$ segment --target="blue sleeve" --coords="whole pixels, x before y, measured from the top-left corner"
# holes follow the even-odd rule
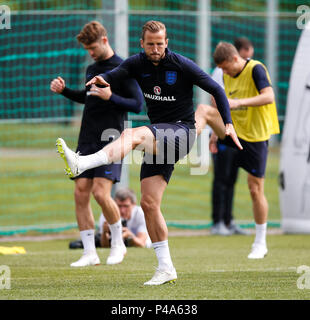
[[[74,90],[67,87],[66,86],[61,94],[65,97],[73,101],[83,104],[85,104],[86,98],[86,94],[87,90],[86,89],[80,90]],[[88,74],[89,66],[88,66],[86,71],[86,75]]]
[[[67,98],[73,101],[83,104],[85,104],[86,96],[86,89],[82,90],[73,90],[67,87],[65,87],[61,94]]]
[[[119,82],[124,82],[121,89],[131,98],[125,98],[113,93],[110,99],[110,101],[114,102],[117,106],[128,111],[138,113],[142,110],[143,106],[144,99],[140,88],[135,79],[129,79],[134,77],[131,71],[135,62],[135,55],[125,60],[118,66],[112,70],[106,73],[100,74],[108,83]]]
[[[212,95],[215,99],[218,110],[223,120],[224,124],[232,123],[229,103],[226,96],[225,92],[221,86],[202,70],[193,62],[191,60],[184,58],[182,65],[187,75],[192,79],[193,83]]]
[[[256,87],[259,92],[263,89],[267,87],[271,86],[271,85],[267,77],[266,71],[264,67],[260,64],[258,64],[253,68],[252,73],[252,77],[255,83]]]
[[[101,74],[100,74],[108,83],[112,81],[121,81],[125,79],[131,78],[135,78],[134,77],[132,70],[134,69],[135,61],[135,56],[131,57],[130,57],[122,62],[121,64],[112,70],[108,72]]]
[[[124,96],[125,95],[130,97],[123,97],[112,92],[112,97],[111,95],[110,101],[114,103],[120,108],[126,111],[128,111],[136,113],[140,113],[143,107],[144,98],[143,97],[142,92],[136,80],[132,79],[129,79],[123,82],[125,83],[122,86],[122,92],[124,92]]]

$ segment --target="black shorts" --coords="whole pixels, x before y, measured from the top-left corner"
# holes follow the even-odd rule
[[[122,165],[121,163],[115,163],[105,165],[84,171],[83,173],[72,179],[83,178],[91,178],[89,179],[98,178],[105,178],[115,183],[120,181]],[[91,143],[82,143],[77,146],[76,152],[80,152],[81,155],[87,155],[92,154],[102,149],[108,142],[93,142]]]
[[[145,153],[141,167],[140,176],[140,180],[149,177],[157,175],[162,175],[167,183],[168,183],[174,169],[174,164],[178,162],[178,160],[186,156],[192,148],[196,138],[196,130],[194,124],[189,124],[182,122],[175,123],[162,123],[152,124],[147,126],[153,133],[158,144],[158,153],[155,155]]]
[[[266,168],[268,152],[268,140],[259,142],[249,142],[239,138],[239,140],[244,150],[239,150],[230,137],[226,137],[223,141],[219,139],[219,143],[231,146],[236,149],[238,149],[237,161],[237,165],[245,170],[254,176],[261,178],[265,177],[265,172]]]

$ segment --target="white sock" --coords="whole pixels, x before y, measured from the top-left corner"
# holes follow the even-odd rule
[[[110,163],[108,157],[108,156],[104,150],[103,149],[93,154],[85,156],[80,156],[79,159],[79,168],[83,171],[97,167],[108,164]]]
[[[158,269],[161,270],[165,270],[169,269],[170,270],[174,268],[173,264],[171,259],[170,252],[168,244],[168,240],[166,240],[164,241],[156,242],[152,243],[152,247],[154,248],[158,261]]]
[[[120,220],[113,224],[111,224],[109,225],[111,233],[111,246],[115,246],[124,245],[122,234],[122,227],[121,218]]]
[[[255,224],[256,230],[256,235],[254,243],[259,244],[266,245],[266,239],[267,223],[263,223],[265,224]]]
[[[94,229],[88,229],[90,230],[86,230],[80,231],[80,235],[83,243],[84,250],[84,254],[95,253],[96,253],[95,242],[94,236],[95,232]]]

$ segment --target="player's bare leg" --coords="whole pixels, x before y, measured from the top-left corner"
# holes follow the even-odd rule
[[[100,264],[100,260],[96,252],[94,237],[95,235],[95,226],[94,219],[92,211],[90,204],[90,198],[93,185],[93,180],[88,178],[79,178],[75,180],[75,192],[74,190],[76,216],[84,249],[82,257],[77,261],[71,264],[72,267],[83,267],[91,265],[96,265]]]
[[[264,178],[259,178],[249,174],[248,177],[248,184],[252,201],[253,203],[253,209],[255,222],[258,224],[262,224],[267,222],[268,214],[268,203],[264,193]]]
[[[158,267],[152,279],[144,283],[144,285],[160,285],[169,282],[173,282],[177,279],[177,275],[171,259],[168,243],[168,229],[160,208],[163,194],[166,188],[167,184],[162,175],[157,175],[152,177],[144,178],[141,182],[141,206],[144,212],[148,232],[152,241],[152,245],[155,251],[158,261]]]
[[[167,183],[161,175],[157,175],[152,177],[144,178],[141,182],[141,206],[144,212],[148,232],[152,242],[164,241],[168,239],[168,229],[160,208],[163,194],[166,188]]]
[[[75,180],[75,188],[74,192],[75,204],[76,217],[80,232],[81,231],[89,229],[94,229],[95,224],[93,215],[92,210],[90,204],[90,200],[93,183],[92,179],[86,178],[79,178]]]
[[[216,135],[222,139],[226,138],[225,137],[225,126],[223,121],[217,108],[213,107],[209,105],[199,104],[196,109],[195,116],[197,135],[200,135],[202,130],[204,129],[206,125],[209,125],[213,130],[216,134]]]
[[[218,109],[209,105],[199,104],[195,113],[197,135],[200,135],[205,126],[208,125],[212,128],[213,132],[221,139],[225,139],[226,136],[230,136],[233,141],[238,148],[242,150],[243,149],[232,124],[230,123],[225,125],[219,112]]]
[[[120,218],[120,214],[119,209],[116,203],[113,199],[111,195],[112,185],[113,187],[113,182],[109,179],[97,177],[93,179],[93,185],[92,192],[94,197],[96,201],[100,206],[106,220],[110,225],[116,223]]]
[[[93,188],[92,192],[96,201],[100,206],[107,222],[108,222],[110,228],[111,234],[111,250],[106,262],[108,264],[117,264],[122,262],[127,251],[123,241],[122,232],[122,227],[119,209],[116,203],[112,197],[111,193],[113,182],[109,179],[97,177],[93,179]]]
[[[256,235],[255,240],[253,244],[251,253],[249,254],[248,258],[253,259],[260,259],[264,257],[268,252],[266,242],[266,235],[268,212],[268,203],[264,193],[264,178],[260,178],[249,174],[248,177],[248,184],[252,201],[253,208],[254,218],[256,225]]]
[[[119,138],[105,146],[103,149],[93,154],[85,156],[80,156],[69,148],[67,146],[64,140],[60,138],[57,139],[56,144],[58,152],[65,162],[65,171],[70,177],[74,177],[89,169],[114,162],[119,162],[132,150],[138,148],[149,153],[156,153],[156,144],[154,136],[150,129],[145,126],[131,129],[125,129]]]

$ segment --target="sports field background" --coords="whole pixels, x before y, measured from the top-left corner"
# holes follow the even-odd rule
[[[273,80],[281,128],[283,128],[290,71],[301,30],[296,27],[296,9],[303,1],[278,0],[249,2],[244,0],[194,1],[167,0],[161,1],[129,0],[127,9],[123,11],[116,7],[119,2],[107,0],[74,1],[38,0],[9,0],[0,2],[11,9],[11,29],[0,29],[0,58],[1,70],[0,85],[1,89],[0,106],[0,235],[23,233],[43,226],[45,232],[70,230],[75,227],[73,199],[73,184],[64,177],[62,163],[54,151],[55,140],[62,136],[73,150],[76,146],[83,106],[50,92],[50,81],[61,74],[71,89],[83,88],[85,67],[92,62],[83,48],[77,42],[75,37],[85,23],[95,19],[106,25],[112,47],[121,55],[119,45],[127,34],[126,43],[128,47],[127,56],[140,52],[139,41],[141,27],[147,20],[156,19],[164,22],[168,28],[169,48],[192,59],[209,73],[213,70],[212,52],[219,41],[232,41],[239,36],[246,36],[254,43],[255,57],[267,65]],[[212,177],[212,167],[207,176],[189,176],[189,167],[177,165],[163,201],[162,209],[168,222],[177,222],[205,225],[211,220],[210,193]],[[269,221],[279,223],[281,218],[278,201],[278,169],[281,135],[278,135],[270,154],[267,171],[266,192],[270,208]],[[237,221],[253,222],[245,173],[240,171],[235,200],[235,217]],[[135,165],[130,165],[130,186],[139,194],[139,168]],[[130,114],[134,126],[146,124],[145,109],[138,118]],[[117,26],[124,21],[124,11],[127,15],[128,33],[117,31]],[[195,107],[201,100],[196,89],[194,95]],[[100,210],[93,201],[94,214],[97,218]],[[203,10],[210,9],[207,20]],[[210,7],[203,7],[207,2]]]
[[[73,150],[76,145],[76,137],[79,127],[69,126],[25,125],[17,127],[16,135],[22,134],[30,144],[23,146],[17,145],[13,148],[0,148],[0,197],[1,201],[0,230],[4,236],[23,230],[23,226],[45,225],[45,229],[55,231],[62,227],[76,225],[75,221],[74,200],[73,196],[74,188],[74,183],[65,176],[63,161],[57,154],[55,148],[47,148],[53,144],[58,136],[69,135],[68,144]],[[211,219],[211,188],[213,176],[211,158],[209,172],[203,175],[191,175],[190,170],[192,166],[187,164],[177,164],[174,173],[165,193],[162,204],[162,210],[166,219],[170,222],[178,222],[182,224],[207,225]],[[269,221],[280,223],[278,185],[279,147],[271,147],[267,167],[265,190],[269,205]],[[239,178],[235,189],[234,208],[234,215],[236,220],[245,223],[252,223],[253,219],[250,196],[247,185],[247,175],[244,170],[239,169]],[[139,179],[140,165],[134,163],[129,165],[130,180],[130,187],[137,193],[138,201],[140,200],[140,183]],[[8,143],[14,136],[6,136],[5,125],[0,140],[3,144]],[[92,204],[95,217],[97,222],[101,211],[99,207],[93,199]],[[38,138],[39,132],[42,133],[42,139],[35,148],[31,146],[31,142],[34,137]]]
[[[150,300],[169,299],[191,300],[200,299],[275,299],[310,299],[310,288],[298,289],[297,280],[304,275],[297,272],[300,266],[309,265],[310,235],[281,235],[281,218],[278,181],[281,141],[281,134],[272,141],[266,171],[265,192],[269,205],[268,254],[263,260],[247,260],[254,237],[252,206],[248,189],[246,172],[240,169],[234,197],[234,217],[236,222],[253,231],[249,236],[209,236],[208,228],[211,224],[211,209],[212,161],[207,175],[190,175],[191,166],[178,164],[163,198],[162,211],[169,227],[169,246],[178,277],[176,284],[150,288],[142,286],[154,273],[157,264],[154,249],[129,248],[123,264],[111,266],[104,265],[109,249],[98,248],[101,266],[72,269],[69,264],[81,257],[82,250],[68,250],[69,241],[79,237],[74,210],[74,183],[65,176],[63,162],[56,153],[55,140],[62,136],[73,150],[76,146],[83,107],[51,92],[49,88],[51,79],[61,75],[71,89],[83,88],[85,68],[91,62],[85,50],[77,44],[75,37],[84,24],[92,20],[98,20],[106,26],[112,46],[122,56],[118,47],[127,33],[128,51],[124,56],[140,52],[139,41],[141,27],[148,19],[162,20],[168,28],[169,48],[194,60],[209,74],[213,69],[212,52],[219,41],[233,41],[236,37],[246,36],[254,43],[255,58],[266,64],[273,80],[281,129],[284,123],[288,85],[294,56],[301,30],[296,27],[296,8],[306,2],[302,0],[259,0],[251,3],[247,0],[128,0],[128,32],[118,32],[116,27],[125,13],[114,5],[122,1],[100,0],[0,0],[0,5],[7,5],[11,10],[11,29],[0,29],[0,246],[23,246],[27,254],[0,255],[0,265],[8,266],[11,271],[11,288],[0,290],[0,300],[108,299],[116,301],[120,299]],[[140,200],[139,164],[132,164],[129,168],[130,175],[129,184]],[[146,124],[145,109],[139,117],[129,114],[133,127]],[[101,210],[92,198],[92,207],[97,222]],[[207,3],[210,10],[205,17],[200,5]],[[201,103],[199,93],[194,90],[194,104]],[[303,286],[309,283],[304,278]],[[52,240],[42,241],[49,236]]]

